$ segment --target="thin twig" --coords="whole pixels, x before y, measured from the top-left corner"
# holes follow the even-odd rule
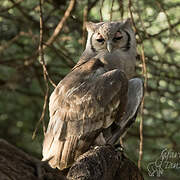
[[[43,130],[45,134],[45,131],[44,118],[47,105],[48,95],[49,91],[49,87],[47,79],[49,79],[50,82],[55,88],[56,86],[49,76],[48,71],[47,71],[44,59],[44,54],[43,49],[44,49],[55,41],[58,35],[62,29],[63,26],[66,20],[69,16],[74,6],[75,2],[75,0],[71,0],[69,5],[63,17],[57,26],[52,35],[46,43],[43,43],[43,19],[42,6],[43,0],[41,0],[39,1],[40,5],[40,40],[39,51],[38,49],[40,56],[40,62],[43,68],[43,72],[44,80],[46,84],[46,93],[45,93],[43,109],[40,119],[36,125],[36,127],[33,133],[33,134],[32,138],[34,139],[39,125],[42,121],[43,125]]]
[[[46,110],[48,97],[49,90],[48,79],[47,81],[47,76],[46,72],[47,72],[44,59],[43,44],[43,15],[42,8],[43,0],[39,0],[40,12],[40,35],[39,50],[40,64],[42,65],[43,71],[43,75],[46,86],[46,92],[44,97],[44,101],[43,110],[40,118],[37,124],[36,125],[35,129],[33,133],[32,139],[34,139],[36,135],[36,133],[40,123],[42,122],[43,124],[43,131],[45,135],[46,128],[45,127],[44,118]]]
[[[25,0],[18,0],[17,2],[13,3],[14,4],[9,7],[0,9],[0,13],[2,13],[14,8],[15,7],[23,1]]]
[[[83,48],[85,48],[86,38],[86,25],[88,12],[88,8],[87,5],[84,9],[83,16],[83,26],[82,30],[83,28],[83,33],[82,42]]]
[[[96,0],[92,1],[88,0],[88,11],[89,13],[91,9],[96,6],[96,5],[99,1],[100,0]]]
[[[111,8],[110,13],[110,21],[112,21],[113,9],[114,4],[114,0],[112,0]]]
[[[160,35],[170,29],[168,28],[170,27],[165,27],[167,28],[161,29],[158,33],[152,34],[148,34],[148,37],[144,37],[144,41],[146,39],[152,38],[156,38]],[[172,30],[173,29],[180,25],[180,21],[179,19],[176,23],[172,24],[171,25]],[[140,32],[143,33],[143,32],[144,31]]]
[[[53,43],[51,46],[48,47],[51,48],[56,54],[57,55],[62,58],[63,58],[63,62],[61,63],[63,63],[67,66],[65,67],[73,68],[75,65],[76,64],[71,57],[68,56],[63,49],[62,47],[61,49],[61,47],[57,49]]]
[[[70,14],[73,9],[75,2],[75,0],[71,0],[69,5],[65,12],[65,13],[63,17],[56,27],[52,35],[47,42],[43,43],[43,49],[44,51],[46,47],[51,45],[54,42],[61,31],[63,27],[63,26],[67,19],[70,15]],[[32,64],[38,55],[39,54],[39,50],[37,50],[34,54],[26,59],[26,65],[28,66]],[[48,78],[51,84],[55,87],[56,87],[55,83],[52,83],[54,82],[50,79],[50,75],[49,77],[47,70],[46,73],[48,76]]]
[[[3,43],[0,47],[0,55],[1,53],[2,52],[6,49],[16,41],[18,40],[21,35],[21,32],[19,33],[9,41],[5,43]]]
[[[138,31],[135,24],[133,14],[131,9],[132,5],[132,4],[131,0],[129,0],[128,7],[128,9],[130,13],[131,19],[135,32],[136,34]],[[141,37],[140,36],[140,38],[141,38]]]
[[[132,4],[131,0],[129,0],[129,2],[128,6],[132,22],[135,30],[140,40],[141,46],[141,54],[142,66],[142,70],[144,78],[144,94],[143,99],[141,105],[141,117],[139,130],[140,132],[140,138],[139,151],[139,155],[138,166],[139,170],[141,168],[141,164],[143,152],[143,116],[144,118],[143,114],[145,93],[147,88],[147,71],[145,59],[144,50],[143,40],[135,24],[134,18],[133,16],[132,9],[131,11]]]
[[[163,3],[160,3],[156,0],[155,2],[163,13],[165,14],[168,24],[170,33],[171,33],[172,29],[173,31],[172,25],[170,21],[170,19],[162,4]]]
[[[63,27],[63,26],[67,19],[70,15],[70,14],[73,9],[75,2],[75,0],[71,0],[67,9],[65,12],[63,17],[55,29],[52,35],[46,43],[44,44],[47,44],[43,46],[44,49],[46,46],[47,45],[49,45],[53,43],[54,42],[61,31]]]
[[[28,20],[36,24],[39,22],[37,21],[30,15],[23,9],[25,8],[22,8],[21,4],[16,2],[13,0],[8,0],[12,2],[15,7],[16,5],[16,7],[19,11],[19,13],[20,11],[22,15]]]
[[[143,126],[144,114],[144,110],[143,112],[144,108],[145,94],[147,87],[147,72],[145,60],[144,50],[144,46],[142,42],[141,47],[141,56],[142,64],[142,68],[144,79],[144,95],[142,100],[140,113],[141,115],[139,130],[140,132],[140,138],[139,151],[139,155],[138,166],[139,170],[141,168],[141,164],[143,152]]]
[[[121,20],[123,20],[124,12],[124,7],[123,0],[118,0],[119,5],[119,9],[121,17]]]
[[[102,0],[100,8],[100,21],[103,21],[102,8],[103,8],[104,0]]]
[[[43,68],[43,70],[45,73],[49,81],[54,88],[56,88],[56,85],[50,77],[46,67],[44,63]]]

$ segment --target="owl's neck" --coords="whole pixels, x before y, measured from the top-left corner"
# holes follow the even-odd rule
[[[86,48],[82,54],[80,58],[80,60],[87,61],[94,57],[98,57],[96,58],[102,57],[106,57],[104,56],[108,55],[112,53],[107,53],[109,52],[105,50],[103,51],[97,52],[90,47],[92,46],[86,46]],[[125,51],[122,49],[123,50],[119,49],[118,51],[112,52],[113,57],[114,55],[116,59],[117,55],[118,53],[118,59],[122,59],[119,57],[123,56],[121,57],[131,58],[129,59],[134,58],[132,59],[136,58],[136,49],[133,47],[129,48],[131,49]]]
[[[97,52],[92,50],[93,49],[89,46],[88,45],[82,54],[79,61],[84,61],[82,62],[87,61],[89,60],[97,55]]]

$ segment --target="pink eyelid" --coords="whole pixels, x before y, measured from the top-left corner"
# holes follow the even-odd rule
[[[122,37],[122,33],[118,31],[117,33],[116,31],[115,38]]]
[[[97,39],[104,39],[102,35],[100,34],[98,34],[97,37]]]

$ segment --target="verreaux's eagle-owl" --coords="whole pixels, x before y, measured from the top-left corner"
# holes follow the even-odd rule
[[[50,98],[49,108],[50,114],[50,119],[43,145],[43,160],[49,160],[49,164],[53,167],[57,167],[61,170],[70,166],[78,156],[87,151],[91,145],[98,144],[105,144],[107,139],[109,143],[115,142],[117,139],[132,122],[142,98],[142,82],[138,78],[129,80],[134,75],[135,57],[135,39],[129,21],[125,22],[114,22],[93,24],[93,23],[88,24],[87,28],[89,32],[86,48],[77,65],[72,70],[58,85],[55,89]],[[117,124],[119,133],[115,133],[111,137],[103,136],[107,129],[111,127],[113,124]]]

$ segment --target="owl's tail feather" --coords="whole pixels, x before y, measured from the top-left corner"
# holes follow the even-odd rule
[[[52,168],[57,168],[61,170],[62,170],[71,166],[74,161],[75,154],[75,150],[77,146],[78,140],[78,138],[74,136],[71,136],[67,138],[67,139],[63,141],[58,139],[54,139],[49,133],[45,135],[47,136],[46,137],[43,146],[44,147],[43,150],[43,157],[42,161],[48,161],[48,162]]]

